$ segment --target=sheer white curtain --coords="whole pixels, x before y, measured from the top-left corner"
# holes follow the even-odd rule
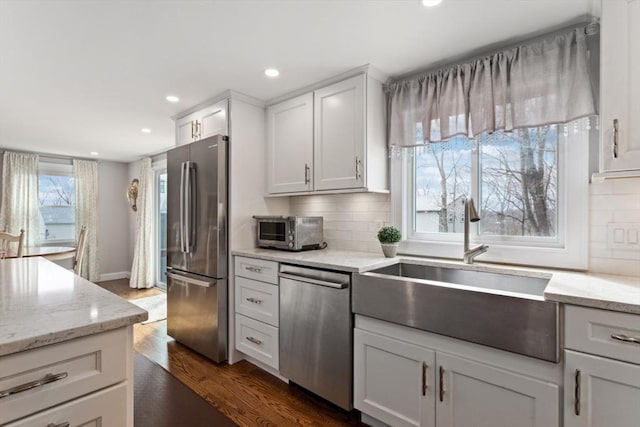
[[[76,223],[77,231],[82,225],[86,226],[86,250],[83,261],[82,272],[82,276],[91,281],[95,281],[99,280],[99,266],[97,252],[97,220],[98,212],[97,205],[98,179],[97,162],[93,161],[77,160],[73,159],[73,173],[75,181]]]
[[[580,27],[565,33],[544,37],[540,40],[407,80],[400,81],[389,84],[389,142],[392,152],[401,147],[419,146],[427,142],[438,142],[460,135],[473,137],[485,132],[507,131],[553,124],[567,123],[576,119],[597,114],[594,92],[590,75],[586,28]]]
[[[151,158],[146,158],[141,160],[141,165],[139,175],[138,198],[137,204],[134,255],[130,281],[130,287],[135,288],[149,288],[154,286],[155,274],[155,265],[156,257],[154,253],[155,243],[155,235],[153,225],[154,221],[153,196],[153,191],[154,187],[153,183],[154,175],[151,166]]]
[[[8,228],[9,232],[16,234],[21,229],[25,230],[25,241],[28,246],[38,245],[40,237],[40,216],[38,196],[38,172],[39,156],[35,154],[5,152],[3,158],[2,204],[0,210],[0,229]]]

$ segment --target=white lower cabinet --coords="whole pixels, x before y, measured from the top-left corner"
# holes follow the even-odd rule
[[[565,427],[623,427],[640,426],[640,365],[631,364],[597,356],[565,350],[564,423]]]
[[[356,329],[354,333],[354,402],[357,409],[392,426],[435,426],[435,352],[431,350],[379,335]]]
[[[482,363],[443,353],[437,353],[436,359],[438,367],[438,395],[436,405],[436,426],[441,427],[544,427],[559,425],[559,385],[551,384],[504,369],[491,366]]]
[[[476,345],[440,336],[430,342],[430,334],[401,326],[387,324],[382,327],[379,334],[368,326],[386,323],[374,320],[368,321],[367,330],[358,329],[358,318],[354,335],[354,406],[364,414],[391,426],[462,427],[558,427],[560,423],[560,386],[548,379],[547,371],[560,373],[560,366],[486,348],[478,350]],[[537,378],[518,372],[524,366],[529,366],[528,371],[546,378]],[[412,330],[405,335],[404,330]]]

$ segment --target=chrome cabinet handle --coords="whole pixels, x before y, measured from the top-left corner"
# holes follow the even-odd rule
[[[247,270],[256,273],[261,273],[262,271],[262,269],[257,267],[254,267],[248,266],[244,268]]]
[[[620,341],[627,343],[640,344],[640,338],[632,337],[622,334],[612,334],[611,337],[612,339]]]
[[[195,139],[195,121],[191,121],[191,136],[192,140]]]
[[[425,396],[428,388],[427,377],[428,370],[428,366],[426,362],[423,362],[422,371],[422,395]]]
[[[581,374],[580,370],[576,370],[575,375],[574,399],[574,411],[576,416],[580,416],[581,408],[580,396],[581,392]]]
[[[257,345],[262,345],[262,341],[256,338],[250,336],[245,338],[247,339],[247,340]]]
[[[70,423],[68,422],[64,422],[59,424],[50,423],[46,426],[49,427],[70,427]]]
[[[262,300],[250,297],[248,298],[246,298],[246,300],[252,303],[259,304],[257,305],[262,304],[263,301]]]
[[[613,158],[616,159],[618,158],[618,154],[619,134],[619,120],[614,118],[613,123],[613,141],[612,150]]]
[[[444,375],[445,369],[441,366],[440,365],[439,372],[439,384],[440,388],[439,393],[439,398],[440,402],[443,402],[444,398],[444,392],[445,394],[444,387]]]
[[[69,376],[67,372],[56,374],[47,374],[42,379],[36,380],[4,390],[0,391],[0,399],[6,397],[40,387],[44,385],[58,381],[63,379]]]
[[[305,164],[305,185],[310,183],[310,168],[308,164]]]
[[[356,155],[355,162],[355,176],[356,180],[358,180],[362,178],[360,169],[361,165],[361,161]]]

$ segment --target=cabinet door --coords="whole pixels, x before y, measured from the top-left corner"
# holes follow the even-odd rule
[[[379,335],[355,329],[354,334],[354,406],[364,413],[392,426],[435,426],[435,384],[434,379],[435,355],[434,351]]]
[[[601,151],[601,171],[640,169],[640,97],[640,17],[640,0],[608,0],[602,2],[601,65],[601,126],[602,130]],[[614,152],[614,120],[618,120],[617,153]]]
[[[198,114],[198,120],[197,139],[203,139],[220,134],[223,135],[228,135],[227,118],[228,103],[226,99],[202,110]]]
[[[564,427],[627,427],[640,425],[640,366],[576,352],[565,351],[564,410]]]
[[[313,166],[313,94],[309,93],[271,106],[267,108],[267,183],[268,192],[272,194],[277,193],[300,192],[313,190],[312,176]]]
[[[559,427],[559,386],[502,369],[443,353],[437,353],[437,379],[436,415],[438,427]]]
[[[182,145],[190,143],[194,141],[196,132],[195,129],[196,124],[195,115],[189,115],[185,117],[176,121],[176,145]]]
[[[360,75],[315,91],[314,96],[314,176],[315,180],[314,185],[315,190],[325,190],[359,188],[365,185],[365,178],[366,110],[366,75]]]

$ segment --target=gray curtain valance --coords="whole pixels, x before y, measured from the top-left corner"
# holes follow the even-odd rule
[[[427,142],[437,142],[461,135],[471,137],[486,132],[505,131],[567,122],[583,117],[597,114],[589,68],[585,28],[581,27],[568,32],[504,51],[469,62],[433,72],[414,79],[392,83],[388,86],[389,96],[389,143],[392,148],[417,146]]]

